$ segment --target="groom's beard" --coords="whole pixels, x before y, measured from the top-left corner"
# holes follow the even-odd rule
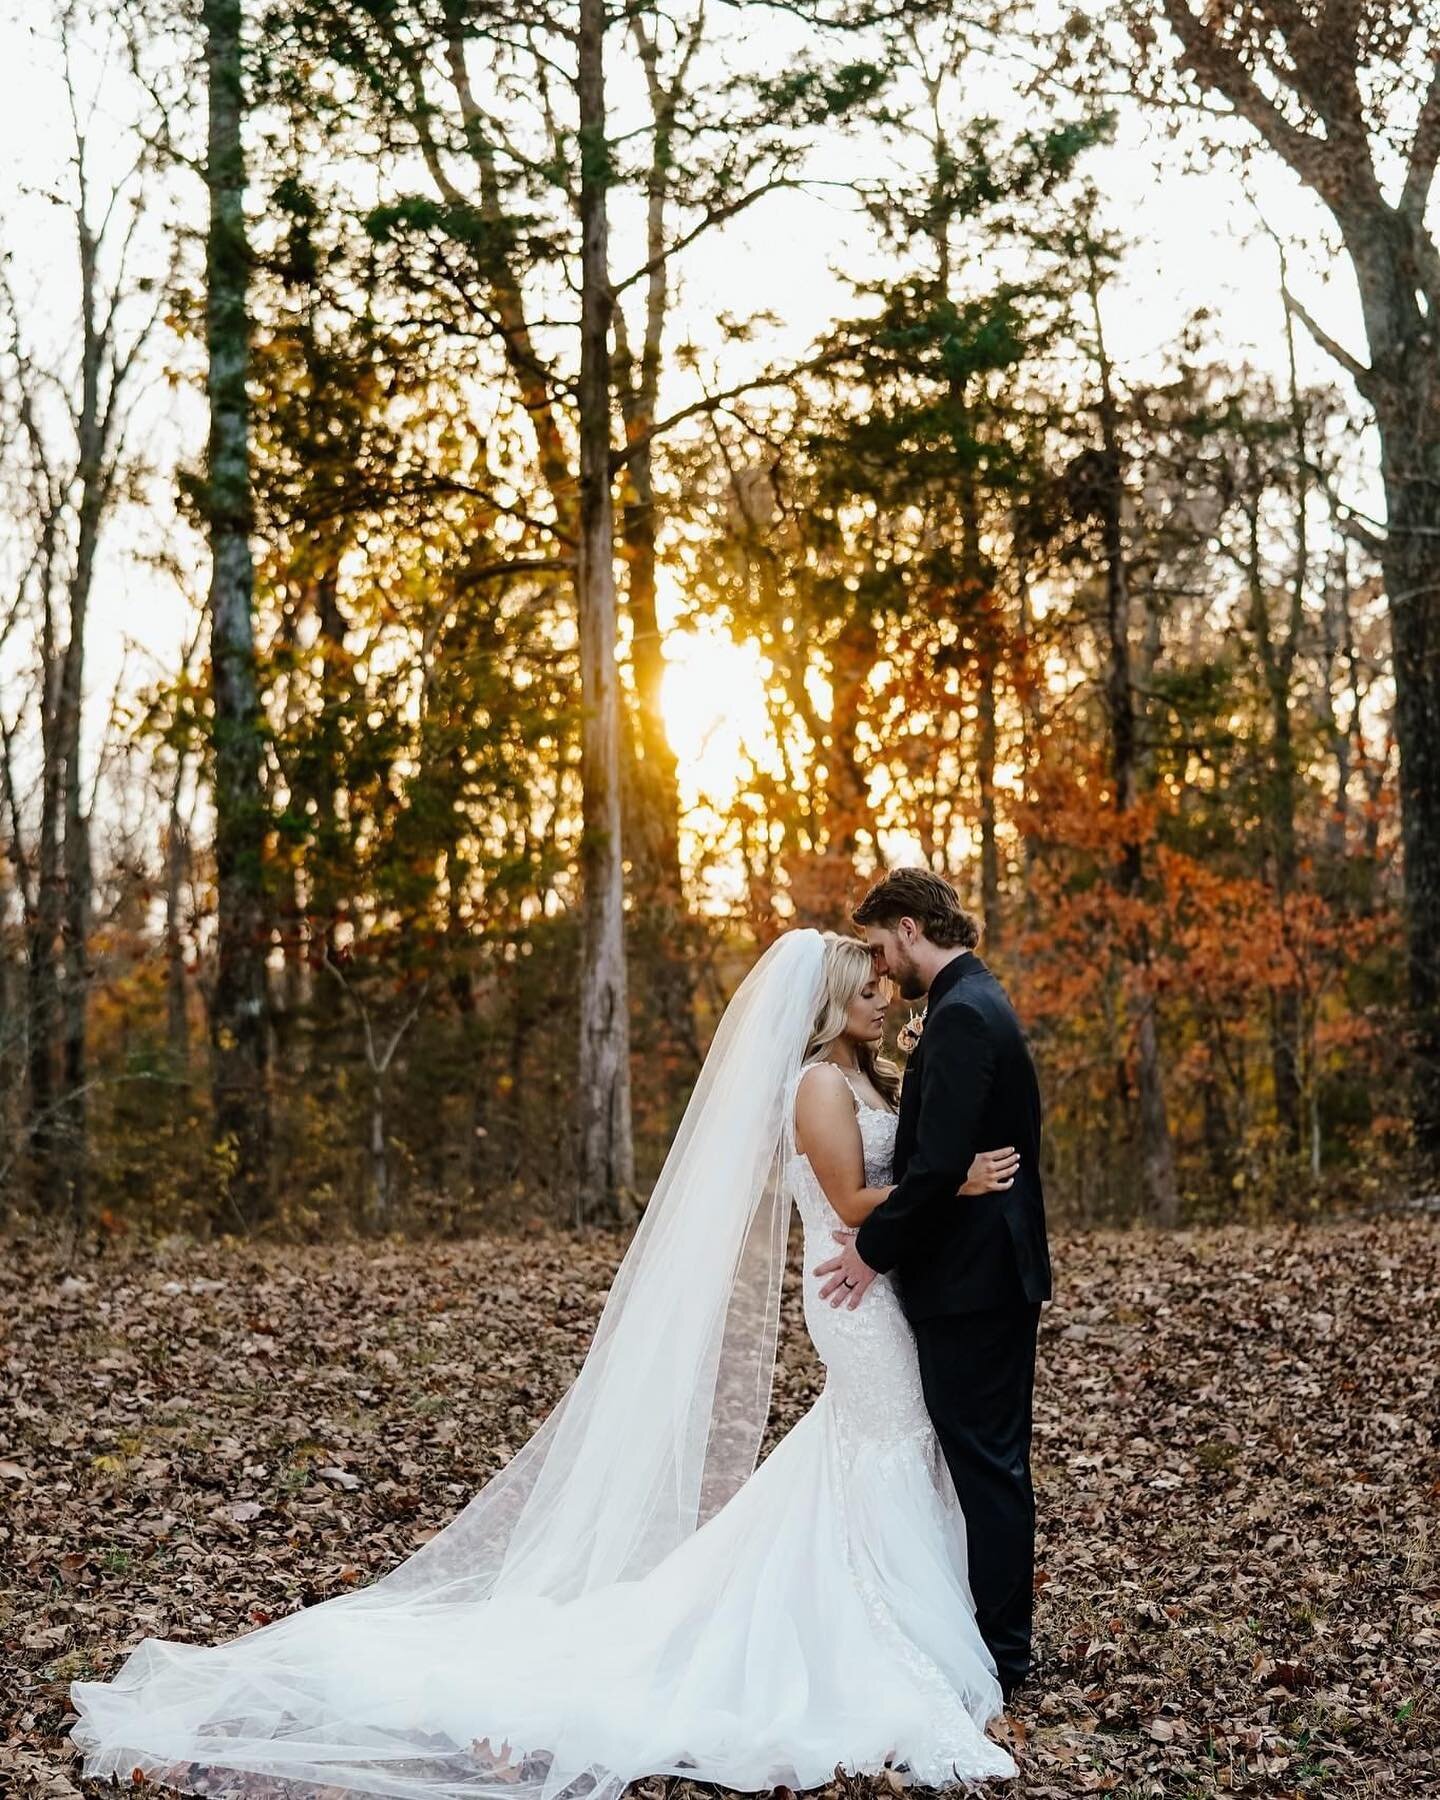
[[[907,961],[903,964],[891,967],[888,971],[895,982],[902,998],[913,1001],[925,997],[928,993],[928,985],[913,961]]]

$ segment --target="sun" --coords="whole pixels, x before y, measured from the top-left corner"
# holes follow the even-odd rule
[[[677,759],[681,805],[688,810],[702,805],[721,815],[731,806],[742,780],[754,766],[770,767],[775,756],[774,736],[766,704],[766,687],[772,668],[753,643],[735,643],[724,631],[705,629],[672,633],[664,646],[667,663],[662,689],[662,707],[667,736]]]

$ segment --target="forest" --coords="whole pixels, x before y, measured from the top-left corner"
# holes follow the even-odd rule
[[[331,1800],[343,1791],[537,1793],[531,1757],[460,1734],[467,1786],[409,1784],[442,1765],[426,1702],[395,1736],[407,1760],[295,1783],[151,1739],[85,1775],[82,1698],[155,1640],[176,1665],[406,1568],[611,1358],[616,1262],[668,1225],[658,1175],[723,1011],[754,960],[795,925],[843,932],[877,874],[920,865],[953,880],[1024,1026],[1043,1092],[1054,1297],[1025,1289],[1029,1360],[1004,1450],[1035,1658],[990,1729],[1027,1800],[1440,1795],[1435,1477],[1440,1096],[1440,10],[1426,0],[0,0],[0,1793],[73,1800],[180,1784],[218,1800]],[[666,1277],[630,1313],[641,1403],[596,1409],[603,1495],[628,1531],[642,1430],[681,1444],[667,1506],[729,1394],[716,1355],[681,1395],[675,1319],[704,1326],[698,1286]],[[779,1347],[738,1394],[767,1452],[830,1406],[832,1366],[777,1203],[773,1293],[736,1330]],[[934,1508],[939,1438],[925,1430],[832,1454],[894,1522],[941,1516],[948,1555],[981,1570],[1002,1540]],[[957,1326],[971,1373],[924,1389],[931,1425],[995,1382],[992,1294]],[[757,1532],[776,1594],[828,1586],[825,1478],[805,1481],[798,1585]],[[819,1800],[894,1800],[916,1784],[901,1735],[882,1762],[838,1763]],[[626,1800],[716,1800],[693,1757],[629,1787]],[[426,1685],[440,1659],[399,1642],[373,1674]],[[869,1677],[881,1649],[824,1632],[825,1660]],[[271,1741],[341,1745],[288,1710]],[[699,1648],[646,1619],[672,1670]]]
[[[317,1240],[353,1234],[462,1235],[523,1222],[625,1225],[642,1207],[719,1012],[756,950],[795,923],[837,929],[883,866],[922,863],[953,878],[1029,1031],[1047,1102],[1047,1193],[1066,1225],[1245,1223],[1405,1201],[1440,1147],[1440,378],[1431,318],[1440,296],[1432,191],[1440,134],[1433,12],[1423,3],[1119,0],[1098,8],[892,0],[44,0],[6,27],[62,101],[46,118],[59,152],[0,220],[0,1215],[61,1240],[163,1231]],[[1136,130],[1157,156],[1212,166],[1269,275],[1245,294],[1252,355],[1200,262],[1175,273],[1185,318],[1156,355],[1135,341],[1141,240],[1102,176]],[[178,629],[102,687],[92,665],[99,624],[164,615]]]

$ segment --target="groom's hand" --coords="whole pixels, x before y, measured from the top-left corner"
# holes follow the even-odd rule
[[[812,1272],[816,1277],[829,1277],[820,1290],[820,1298],[828,1300],[832,1307],[846,1306],[851,1311],[859,1305],[869,1287],[876,1278],[876,1273],[860,1257],[852,1234],[836,1232],[832,1236],[842,1247],[838,1255],[815,1268]]]

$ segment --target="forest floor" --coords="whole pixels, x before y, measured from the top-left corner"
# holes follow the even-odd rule
[[[1022,1774],[1006,1792],[1036,1799],[1083,1794],[1440,1797],[1440,1572],[1437,1568],[1436,1361],[1440,1322],[1440,1229],[1433,1220],[1384,1220],[1305,1227],[1061,1238],[1056,1244],[1057,1298],[1043,1322],[1035,1455],[1041,1522],[1037,1612],[1039,1670],[1004,1726]],[[0,1790],[62,1799],[81,1786],[68,1756],[68,1682],[107,1674],[143,1635],[215,1641],[373,1578],[425,1540],[526,1439],[580,1363],[618,1247],[548,1234],[483,1243],[258,1250],[223,1246],[118,1247],[80,1264],[21,1243],[0,1250]],[[817,1389],[790,1282],[775,1429],[792,1423]],[[891,1793],[883,1783],[836,1781],[831,1800]],[[673,1783],[650,1782],[644,1800],[691,1800]]]

